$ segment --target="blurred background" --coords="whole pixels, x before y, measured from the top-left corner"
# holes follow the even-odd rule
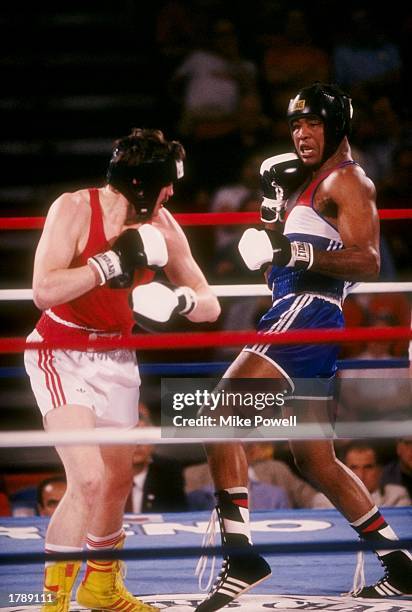
[[[412,14],[406,3],[395,0],[381,9],[371,2],[324,0],[310,2],[256,0],[252,5],[228,0],[170,0],[144,3],[139,0],[97,1],[61,0],[53,10],[48,2],[28,3],[17,0],[0,8],[1,131],[0,152],[0,208],[2,216],[44,216],[53,200],[64,191],[103,185],[113,140],[129,133],[132,127],[161,128],[169,139],[180,139],[187,151],[186,175],[169,206],[175,212],[251,211],[260,209],[259,165],[267,156],[292,150],[285,114],[290,96],[315,80],[336,82],[354,98],[353,154],[376,184],[378,208],[410,208],[412,199],[411,47]],[[237,256],[236,244],[244,227],[185,228],[195,256],[211,284],[262,283],[261,276],[246,271]],[[41,419],[22,368],[22,355],[1,355],[0,426],[1,430],[41,428]],[[410,300],[407,293],[350,296],[344,305],[347,325],[410,325]],[[2,262],[0,288],[28,288],[31,284],[33,258],[40,231],[0,231]],[[410,221],[384,221],[382,225],[382,281],[411,280]],[[46,476],[60,468],[53,450],[8,451],[0,450],[0,467],[6,476],[14,472]],[[211,329],[252,329],[268,305],[267,298],[222,299],[223,315]],[[24,336],[32,329],[40,313],[30,301],[0,302],[3,336]],[[237,351],[228,349],[197,352],[184,351],[140,353],[140,362],[230,360]],[[348,346],[341,357],[406,357],[408,344],[400,343]],[[158,377],[143,377],[143,399],[155,424],[159,419]],[[202,460],[199,450],[188,456],[181,452],[181,465]],[[384,444],[384,458],[395,458],[395,441]]]

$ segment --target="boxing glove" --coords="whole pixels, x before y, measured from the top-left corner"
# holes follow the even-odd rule
[[[112,288],[122,288],[131,286],[135,269],[145,267],[156,270],[165,266],[168,261],[167,247],[162,233],[150,224],[145,224],[136,229],[132,228],[123,231],[113,244],[110,250],[94,255],[88,259],[88,264],[93,266],[98,272],[102,285],[108,282]]]
[[[173,287],[167,284],[157,282],[153,282],[148,284],[137,287],[132,291],[131,298],[131,303],[134,317],[136,321],[140,326],[149,331],[157,331],[161,330],[163,325],[170,321],[176,315],[187,315],[196,307],[197,299],[195,291],[188,287]]]
[[[290,196],[303,182],[307,175],[307,171],[300,159],[295,153],[287,153],[268,158],[261,163],[260,174],[260,180],[263,197],[261,205],[261,221],[270,224],[278,222],[283,222],[287,200]]]
[[[239,251],[247,267],[251,270],[260,270],[264,265],[271,264],[282,267],[293,267],[303,269],[309,269],[313,263],[313,247],[310,243],[298,241],[291,241],[285,236],[279,232],[271,230],[258,230],[254,228],[249,228],[243,234],[238,244]]]

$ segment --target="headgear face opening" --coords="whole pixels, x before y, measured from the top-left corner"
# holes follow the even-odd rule
[[[353,110],[350,97],[345,94],[335,85],[316,83],[314,85],[304,88],[298,92],[296,96],[290,100],[287,113],[287,117],[290,128],[293,120],[303,118],[309,115],[313,115],[319,117],[323,122],[324,126],[325,142],[324,153],[322,162],[333,154],[344,137],[350,134]]]
[[[116,148],[113,153],[107,173],[107,183],[118,191],[133,205],[140,220],[147,220],[152,216],[159,194],[162,188],[182,178],[184,174],[183,161],[178,159],[171,153],[165,157],[149,159],[133,165],[122,160],[117,160],[121,148]]]

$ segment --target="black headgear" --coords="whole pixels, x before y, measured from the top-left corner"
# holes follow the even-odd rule
[[[154,158],[135,165],[130,165],[126,162],[116,160],[122,147],[118,146],[114,151],[110,161],[106,177],[108,183],[121,193],[135,208],[140,220],[150,219],[160,191],[164,187],[182,178],[184,174],[183,161],[176,159],[173,154],[160,158]]]
[[[290,127],[292,121],[309,115],[314,115],[320,118],[324,122],[325,138],[325,149],[322,162],[329,157],[336,149],[344,137],[350,134],[351,122],[353,111],[350,97],[344,94],[336,85],[317,83],[310,86],[306,87],[299,91],[295,97],[290,100],[287,113],[287,117]]]

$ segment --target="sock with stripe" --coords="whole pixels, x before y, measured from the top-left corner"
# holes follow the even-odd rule
[[[88,550],[95,551],[113,550],[117,548],[121,548],[125,538],[125,534],[123,528],[120,529],[110,534],[103,536],[99,536],[89,533],[87,535],[86,545]],[[98,560],[95,559],[88,561],[88,565],[93,564],[93,571],[100,571],[104,572],[113,566],[113,560]]]
[[[111,550],[120,547],[125,537],[125,534],[123,528],[121,528],[113,533],[103,536],[96,536],[92,534],[88,533],[86,543],[87,549],[92,550]]]
[[[126,587],[123,581],[123,562],[118,560],[93,560],[88,561],[85,575],[76,593],[76,600],[82,609],[87,608],[95,611],[150,612],[156,612],[158,609],[137,599]],[[125,538],[125,534],[122,528],[114,532],[101,537],[90,533],[87,536],[87,548],[92,551],[99,551],[104,557],[104,551],[122,548]]]
[[[245,487],[232,487],[234,488],[223,489],[216,492],[217,504],[217,509],[221,531],[222,540],[222,544],[230,547],[251,546],[252,544],[250,529],[248,494],[248,489]]]
[[[384,546],[385,542],[392,542],[398,540],[398,536],[388,524],[379,510],[375,505],[369,512],[350,524],[357,532],[361,539],[371,542],[375,542],[377,547],[375,551],[381,562],[388,571],[397,571],[400,555],[405,557],[410,560],[412,558],[409,552],[399,549],[385,550]]]

